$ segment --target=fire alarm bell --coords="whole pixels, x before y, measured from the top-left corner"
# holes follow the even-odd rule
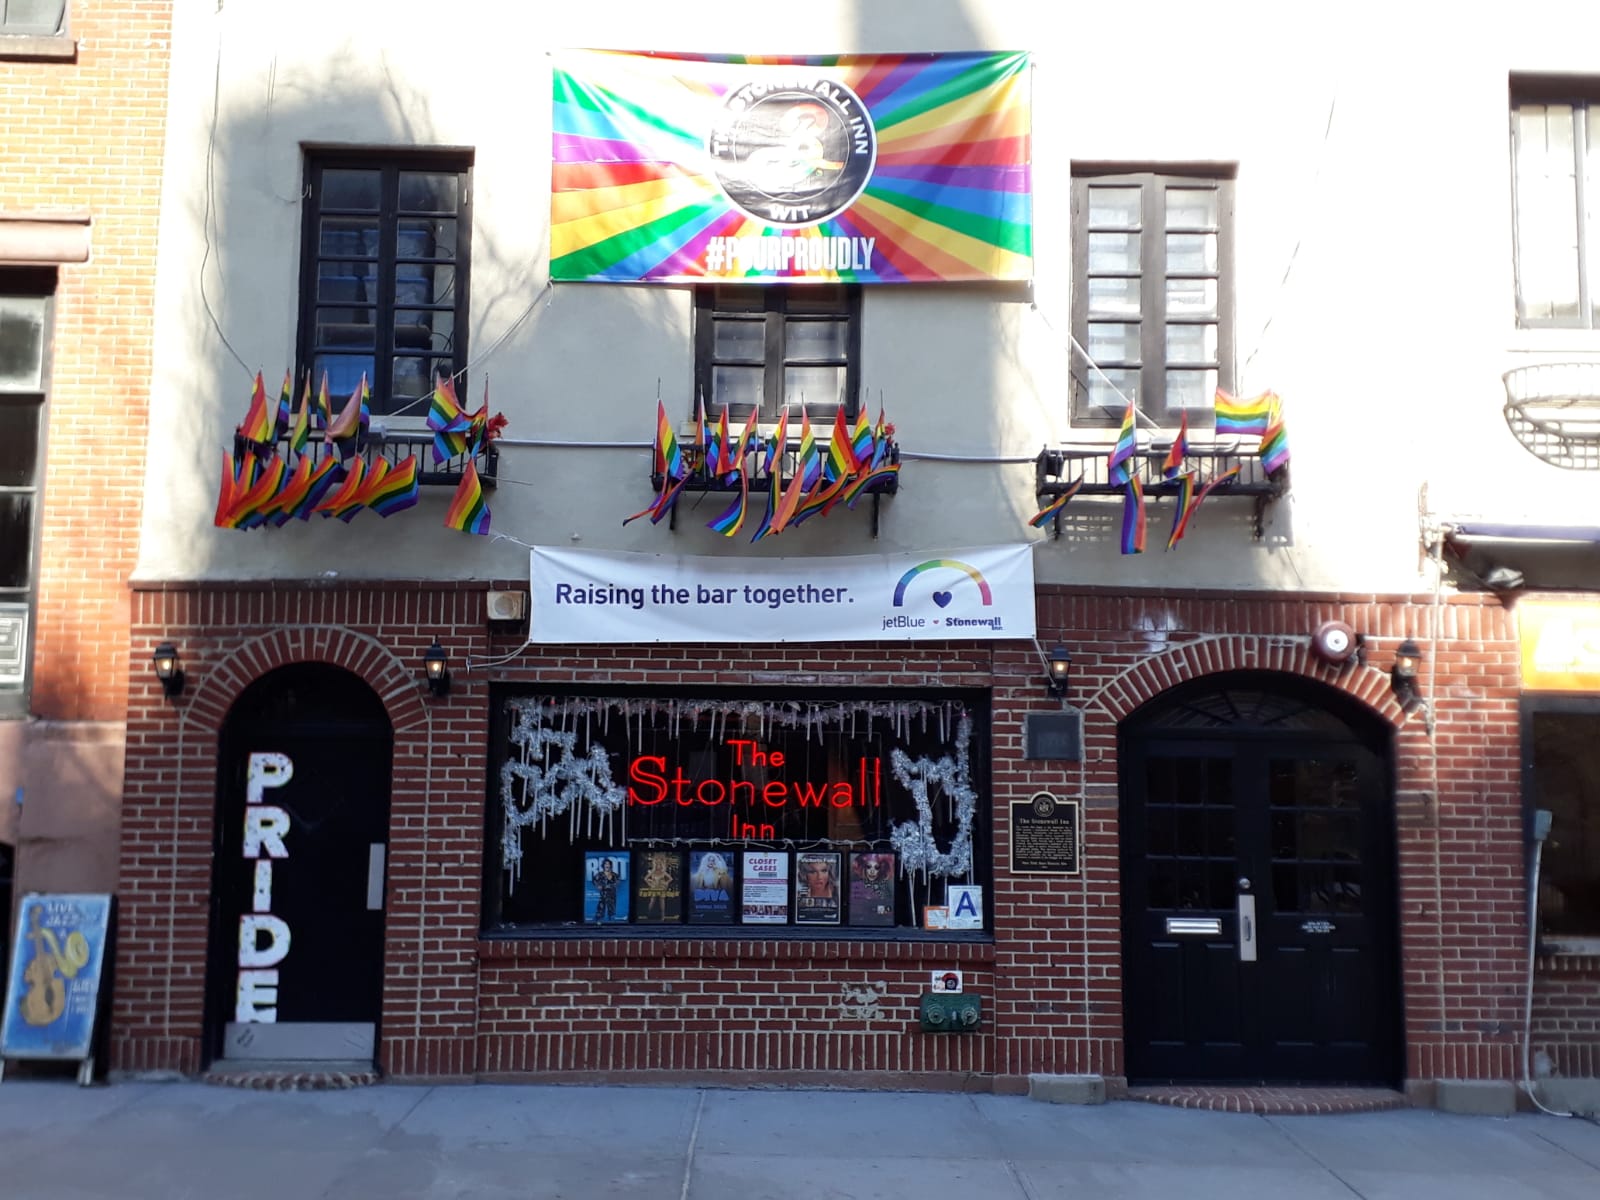
[[[1355,654],[1359,644],[1357,636],[1349,625],[1336,621],[1327,621],[1318,627],[1312,637],[1312,650],[1318,657],[1331,664],[1337,665],[1345,663]]]
[[[528,593],[520,590],[490,590],[487,594],[487,616],[490,621],[511,621],[524,619],[527,614]]]

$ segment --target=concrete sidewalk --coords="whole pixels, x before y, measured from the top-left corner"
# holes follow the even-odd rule
[[[930,1197],[988,1200],[1269,1198],[1449,1200],[1600,1197],[1600,1125],[1540,1115],[1497,1119],[1408,1110],[1342,1116],[1272,1117],[1174,1109],[1129,1102],[1080,1109],[991,1095],[484,1085],[447,1087],[385,1085],[337,1092],[267,1093],[187,1083],[123,1083],[84,1090],[64,1081],[0,1083],[0,1195],[9,1200],[252,1200],[256,1198],[564,1198],[647,1197],[651,1200],[811,1200]]]

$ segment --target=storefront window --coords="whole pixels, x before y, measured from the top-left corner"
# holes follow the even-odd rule
[[[1543,699],[1531,714],[1531,750],[1534,806],[1551,812],[1551,825],[1542,855],[1538,901],[1541,934],[1548,937],[1600,938],[1600,756],[1594,752],[1600,741],[1600,701]]]
[[[545,926],[715,926],[986,929],[985,898],[990,880],[987,700],[977,695],[795,699],[772,696],[642,696],[636,690],[616,695],[515,694],[496,698],[497,792],[490,805],[486,925],[490,931]]]

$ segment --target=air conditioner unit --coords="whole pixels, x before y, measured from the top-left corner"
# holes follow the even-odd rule
[[[487,616],[489,621],[515,621],[524,619],[527,615],[528,601],[528,593],[520,590],[490,590],[487,594]]]

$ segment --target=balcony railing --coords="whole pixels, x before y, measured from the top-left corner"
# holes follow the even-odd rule
[[[1182,465],[1185,471],[1197,471],[1200,486],[1238,466],[1239,474],[1219,484],[1211,497],[1244,496],[1254,500],[1254,536],[1261,538],[1266,505],[1289,491],[1289,465],[1268,474],[1254,446],[1255,438],[1213,443],[1190,443]],[[1109,445],[1103,442],[1091,444],[1067,444],[1042,450],[1036,460],[1036,490],[1041,506],[1072,489],[1073,480],[1083,479],[1077,496],[1123,496],[1127,485],[1109,480]],[[1162,466],[1171,442],[1151,444],[1136,451],[1125,466],[1138,477],[1145,496],[1177,496],[1180,491],[1179,479],[1163,479]],[[1052,522],[1055,537],[1061,537],[1061,514]],[[1252,449],[1244,449],[1243,442],[1251,443]]]
[[[1507,398],[1503,413],[1513,434],[1524,447],[1545,462],[1570,470],[1600,470],[1600,362],[1569,362],[1543,362],[1506,371],[1503,378]]]
[[[421,486],[446,486],[454,488],[461,482],[468,460],[475,460],[480,481],[485,488],[494,488],[497,482],[498,450],[492,441],[479,453],[455,455],[435,464],[433,456],[434,439],[432,433],[424,430],[382,432],[370,430],[361,435],[356,452],[367,460],[368,467],[377,459],[385,460],[392,468],[414,453],[418,460],[418,481]],[[336,448],[325,443],[320,436],[313,435],[302,454],[309,455],[314,466],[319,466],[328,457],[339,453]],[[285,434],[278,441],[286,459],[292,459],[288,452],[288,438]],[[235,455],[243,454],[243,448],[236,444]]]

